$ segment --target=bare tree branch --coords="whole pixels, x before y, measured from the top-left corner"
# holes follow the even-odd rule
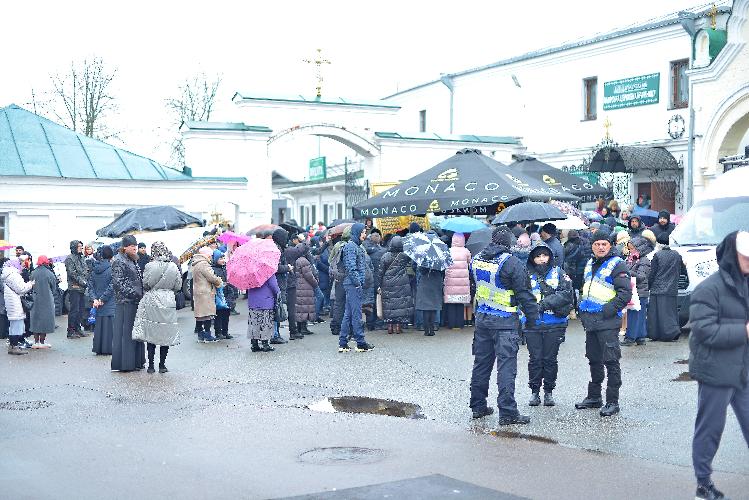
[[[178,97],[170,98],[165,101],[165,106],[173,118],[173,124],[177,130],[184,121],[209,121],[216,100],[216,96],[222,80],[221,75],[217,75],[211,79],[204,73],[200,73],[184,81],[178,88]],[[184,147],[181,136],[178,131],[171,145],[171,159],[179,166],[184,166]]]
[[[101,58],[72,62],[69,73],[51,75],[52,93],[51,113],[60,121],[72,130],[79,131],[88,136],[100,139],[115,137],[116,133],[110,130],[106,123],[106,117],[117,109],[115,97],[109,92],[116,75],[116,69],[109,70]]]

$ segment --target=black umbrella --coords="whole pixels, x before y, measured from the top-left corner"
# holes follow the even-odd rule
[[[491,239],[494,228],[491,227],[488,227],[472,232],[467,241],[465,246],[470,252],[472,256],[475,256],[488,246],[491,242]]]
[[[406,181],[356,205],[354,209],[354,216],[358,218],[390,217],[431,213],[440,214],[495,214],[497,206],[523,199],[542,201],[553,199],[565,201],[576,201],[578,197],[514,170],[476,150],[461,150],[450,158]]]
[[[151,206],[153,207],[131,208],[126,210],[110,224],[96,231],[97,236],[113,238],[117,238],[129,233],[173,230],[188,227],[201,227],[206,225],[204,221],[174,208],[170,206]]]
[[[356,220],[352,219],[334,219],[329,225],[330,228],[334,227],[340,224],[349,223],[353,224],[357,222]]]
[[[290,219],[278,225],[289,232],[290,236],[296,234],[306,232],[303,228],[299,226],[295,219]]]
[[[497,225],[516,223],[524,223],[542,221],[563,220],[567,218],[566,214],[551,204],[535,202],[524,202],[509,207],[504,210],[497,216],[493,219],[492,224]]]
[[[508,165],[513,170],[542,181],[547,185],[568,193],[572,193],[579,197],[582,201],[594,201],[600,197],[608,197],[612,191],[598,184],[591,183],[586,179],[570,174],[531,157],[527,157]]]

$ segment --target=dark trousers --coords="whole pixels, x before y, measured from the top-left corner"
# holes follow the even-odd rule
[[[153,366],[154,362],[155,351],[156,345],[151,343],[146,343],[148,359],[149,366]],[[165,360],[168,354],[169,346],[160,346],[159,357],[159,365],[161,366],[165,364]]]
[[[464,314],[464,304],[445,304],[445,308],[443,309],[445,318],[445,325],[449,328],[461,328],[465,325]]]
[[[331,334],[340,335],[341,325],[345,310],[345,291],[344,286],[340,283],[335,284],[335,291],[334,300],[331,306],[331,324],[330,322]]]
[[[586,332],[586,356],[589,361],[591,377],[591,381],[588,386],[588,397],[600,399],[602,386],[605,376],[607,377],[606,401],[610,403],[618,403],[619,395],[619,389],[621,385],[621,370],[619,360],[621,356],[620,344],[618,337],[618,328],[608,330]]]
[[[648,309],[647,326],[647,337],[653,340],[670,341],[677,339],[681,335],[681,330],[678,317],[677,296],[661,295],[651,295]]]
[[[429,311],[423,310],[425,311],[419,311],[423,313],[422,314],[424,330],[425,334],[433,334],[435,331],[435,322],[437,311]]]
[[[542,384],[545,392],[550,392],[555,389],[558,370],[558,362],[557,358],[560,346],[564,339],[566,327],[559,328],[549,328],[541,330],[526,330],[525,334],[529,357],[528,365],[529,379],[529,386],[532,392],[539,392]]]
[[[344,285],[345,299],[345,307],[339,337],[339,345],[342,346],[348,345],[348,337],[351,333],[358,345],[364,344],[365,340],[361,315],[362,311],[363,289],[350,285]]]
[[[699,483],[704,484],[709,483],[712,472],[712,461],[719,447],[727,416],[727,406],[731,405],[736,416],[746,442],[749,447],[749,381],[747,381],[744,388],[740,390],[728,387],[718,387],[698,382],[698,407],[692,446],[692,454],[694,471]]]
[[[70,305],[68,313],[68,332],[80,330],[82,322],[85,317],[85,313],[84,309],[85,301],[83,290],[73,289],[69,288],[67,292],[69,299],[69,303]]]
[[[4,339],[8,338],[9,332],[9,321],[6,314],[0,314],[0,339]]]
[[[228,326],[231,312],[230,309],[218,309],[217,307],[216,314],[214,321],[214,332],[217,334],[228,334]]]
[[[295,312],[296,306],[296,295],[297,291],[296,287],[286,289],[288,319],[289,333],[295,335],[298,333],[297,324],[295,320],[296,316]]]
[[[470,387],[471,392],[470,407],[475,411],[483,409],[488,405],[486,401],[492,371],[496,359],[497,367],[497,381],[499,392],[497,401],[499,417],[514,417],[519,414],[515,398],[515,381],[517,373],[517,357],[519,342],[519,334],[517,329],[507,330],[500,330],[476,327],[474,335],[472,351],[474,356],[474,362]]]

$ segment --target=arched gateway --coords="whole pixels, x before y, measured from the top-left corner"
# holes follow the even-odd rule
[[[414,132],[409,122],[419,123],[401,114],[401,108],[384,102],[366,103],[337,99],[293,97],[289,98],[251,97],[237,92],[234,97],[236,122],[185,122],[181,129],[184,139],[186,164],[191,167],[195,175],[240,175],[247,178],[251,209],[239,216],[239,230],[258,224],[294,218],[301,224],[351,217],[351,205],[368,195],[371,184],[393,182],[408,178],[440,162],[462,148],[482,149],[500,161],[509,163],[513,155],[525,152],[519,138],[464,135],[442,135]],[[332,154],[307,155],[309,137],[322,139]],[[247,125],[248,120],[262,125]]]

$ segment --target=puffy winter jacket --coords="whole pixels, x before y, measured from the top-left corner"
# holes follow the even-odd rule
[[[746,326],[749,321],[749,279],[741,273],[736,254],[736,232],[728,235],[718,247],[716,253],[719,264],[719,271],[710,276],[696,287],[691,296],[690,317],[692,328],[689,340],[690,353],[689,360],[689,371],[692,378],[705,384],[722,387],[745,388],[749,382],[749,343]]]
[[[361,245],[360,235],[364,228],[363,224],[357,223],[352,226],[350,240],[343,246],[341,258],[345,270],[346,276],[343,281],[344,285],[349,285],[357,287],[363,287],[365,282],[366,265],[365,260],[365,252]]]
[[[639,253],[640,257],[628,264],[630,270],[631,276],[636,278],[637,293],[640,298],[648,298],[650,294],[649,283],[649,278],[651,266],[651,260],[646,257],[653,249],[648,240],[641,237],[633,237],[630,242],[636,248]]]
[[[373,242],[371,236],[361,244],[371,260],[374,278],[374,288],[380,288],[379,274],[379,270],[383,256],[387,253],[387,250],[379,244]]]
[[[650,271],[648,281],[651,295],[663,295],[678,296],[678,289],[679,275],[686,272],[682,258],[680,254],[668,246],[665,246],[652,257]]]
[[[444,287],[444,303],[469,304],[471,301],[469,269],[471,258],[471,254],[465,247],[465,238],[463,234],[459,233],[455,233],[452,238],[452,244],[450,251],[453,263],[445,272]]]
[[[112,282],[112,269],[110,260],[99,260],[94,263],[92,272],[87,289],[87,295],[93,300],[100,300],[104,303],[97,310],[97,317],[114,316],[115,312],[115,307],[114,292]]]
[[[311,321],[315,319],[315,289],[319,284],[312,271],[312,267],[306,255],[300,255],[295,262],[295,272],[297,276],[296,310],[295,311],[296,316],[295,321]],[[300,243],[297,247],[300,250],[305,250],[304,245]]]
[[[117,304],[128,303],[137,304],[144,294],[142,276],[136,261],[132,260],[123,253],[118,253],[112,260],[112,282],[115,296]],[[193,272],[195,277],[195,269],[193,266]]]
[[[70,242],[71,254],[67,256],[64,263],[66,268],[68,285],[70,288],[80,290],[85,290],[87,285],[88,275],[88,267],[83,256],[77,253],[77,247],[81,242],[78,240],[74,240]]]
[[[629,269],[624,261],[620,261],[612,270],[611,275],[611,279],[615,293],[614,298],[604,305],[602,311],[596,313],[581,311],[579,315],[584,328],[588,332],[617,329],[621,326],[621,317],[617,314],[624,309],[631,298],[632,292],[630,273]],[[600,258],[594,257],[590,260],[592,267],[592,277],[595,277],[600,269],[611,257],[615,256],[613,247],[607,256]],[[586,301],[586,295],[581,295],[581,302]]]
[[[383,319],[407,322],[412,317],[414,310],[410,278],[407,272],[411,267],[412,262],[403,252],[403,245],[401,237],[396,236],[391,239],[388,253],[381,260],[380,276],[383,312]]]
[[[5,265],[2,269],[3,292],[5,304],[6,314],[9,321],[20,320],[24,320],[26,315],[21,302],[20,297],[30,291],[33,286],[31,282],[24,282],[19,271],[14,267],[10,265]]]
[[[326,242],[315,262],[315,264],[319,274],[319,286],[323,291],[328,290],[330,286],[329,265],[330,245]]]

